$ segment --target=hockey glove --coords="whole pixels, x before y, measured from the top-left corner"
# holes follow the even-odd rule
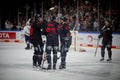
[[[102,38],[102,36],[100,35],[98,35],[98,38]]]

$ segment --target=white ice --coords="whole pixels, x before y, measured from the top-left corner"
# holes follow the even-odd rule
[[[26,50],[24,49],[26,45],[24,44],[26,43],[0,43],[0,80],[120,80],[120,49],[112,49],[113,54],[112,58],[113,56],[112,62],[107,62],[106,59],[108,58],[107,51],[106,52],[105,57],[105,61],[101,62],[98,60],[101,58],[100,55],[100,49],[99,47],[97,53],[96,57],[94,56],[95,50],[95,48],[86,47],[82,47],[87,51],[85,52],[77,52],[70,50],[67,55],[67,65],[66,69],[62,70],[60,70],[58,69],[60,62],[60,58],[58,61],[57,66],[57,70],[45,71],[46,70],[41,71],[37,71],[32,68],[32,61],[33,49],[31,50]],[[47,63],[46,61],[44,67],[47,67]]]

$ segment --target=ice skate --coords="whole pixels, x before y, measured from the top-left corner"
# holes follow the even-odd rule
[[[59,69],[65,69],[67,67],[65,65],[61,64],[59,67]]]
[[[108,61],[112,61],[112,59],[110,58],[108,59],[106,60]]]
[[[104,58],[103,58],[101,59],[100,60],[100,61],[104,61]]]
[[[26,50],[29,50],[31,48],[29,47],[25,47]]]
[[[51,70],[51,64],[48,64],[48,66],[46,70]]]

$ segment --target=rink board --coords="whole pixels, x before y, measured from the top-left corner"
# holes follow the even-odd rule
[[[71,49],[75,50],[73,51],[78,51],[82,45],[84,48],[85,46],[90,47],[96,47],[97,46],[98,38],[99,33],[87,32],[81,32],[75,31],[71,31],[72,35],[72,40]],[[25,41],[23,40],[25,40],[23,35],[22,32],[23,31],[0,31],[0,42],[13,42],[24,43]],[[113,39],[112,48],[115,48],[120,49],[120,43],[119,38],[120,40],[120,34],[113,34]],[[102,40],[101,38],[98,46],[100,47],[101,46],[101,42]]]

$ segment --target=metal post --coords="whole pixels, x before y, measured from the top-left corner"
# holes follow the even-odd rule
[[[109,5],[109,18],[111,21],[111,0],[110,0]]]
[[[36,3],[34,3],[34,17],[36,14]]]
[[[17,21],[18,26],[19,24],[19,7],[18,9],[17,16],[18,16]]]
[[[42,5],[41,11],[42,21],[43,19],[43,1],[42,3],[41,7]]]
[[[60,0],[58,4],[59,5],[58,12],[58,20],[60,23]]]
[[[73,30],[77,30],[79,22],[79,2],[77,0],[77,11],[76,16],[76,20]]]
[[[28,13],[29,7],[26,3],[25,9],[26,7],[26,22],[28,19]]]
[[[99,16],[100,18],[99,11],[99,0],[98,1],[98,24],[100,24],[99,21],[100,23]],[[99,30],[99,26],[97,29],[97,33]]]

